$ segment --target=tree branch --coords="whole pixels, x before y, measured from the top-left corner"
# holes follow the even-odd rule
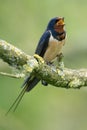
[[[21,74],[19,76],[18,74],[16,75],[12,74],[12,76],[9,74],[5,74],[7,73],[0,72],[1,75],[4,75],[12,77],[19,78],[24,77],[26,75],[30,75],[32,74],[38,77],[39,79],[47,81],[50,84],[57,87],[70,88],[79,88],[85,86],[87,86],[87,69],[82,69],[76,70],[65,68],[64,67],[63,71],[59,69],[58,69],[54,66],[53,65],[49,66],[46,64],[45,63],[43,59],[39,56],[38,55],[30,56],[25,53],[19,49],[8,43],[6,41],[0,40],[0,57],[3,61],[8,63],[11,66],[19,70]]]

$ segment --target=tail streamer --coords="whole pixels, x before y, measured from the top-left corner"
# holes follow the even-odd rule
[[[14,113],[19,104],[24,95],[26,91],[28,86],[27,87],[27,83],[26,85],[22,90],[18,96],[13,103],[5,115],[7,116],[9,112],[13,109],[13,111]]]

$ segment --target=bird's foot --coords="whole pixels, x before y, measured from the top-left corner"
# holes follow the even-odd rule
[[[53,66],[53,62],[46,62],[47,65],[52,66]]]
[[[61,70],[62,72],[64,68],[63,56],[64,57],[62,53],[61,52],[58,56],[57,54],[57,59],[58,63],[57,68]]]

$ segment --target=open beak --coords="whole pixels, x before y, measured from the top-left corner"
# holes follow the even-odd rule
[[[57,26],[62,26],[60,25],[64,26],[65,25],[64,20],[64,16],[63,18],[59,18],[57,24]]]

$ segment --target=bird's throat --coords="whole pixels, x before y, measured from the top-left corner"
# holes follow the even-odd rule
[[[55,31],[59,33],[65,32],[64,31],[64,25],[62,25],[56,26],[55,24],[54,29]]]
[[[61,41],[65,39],[66,35],[65,31],[64,31],[60,33],[58,33],[57,38],[60,42]]]

